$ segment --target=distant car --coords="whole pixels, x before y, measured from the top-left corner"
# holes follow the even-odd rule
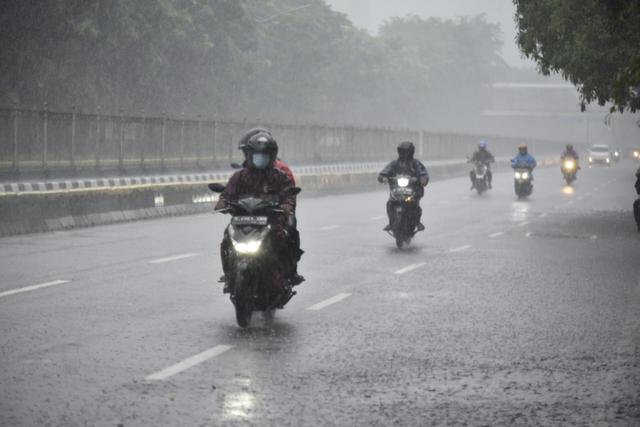
[[[634,147],[631,151],[631,158],[635,161],[640,161],[640,147]]]
[[[611,161],[611,151],[608,145],[600,144],[596,145],[593,145],[589,151],[589,155],[588,160],[590,165],[597,164],[604,164],[610,167]]]

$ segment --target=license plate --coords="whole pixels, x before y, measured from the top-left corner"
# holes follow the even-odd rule
[[[398,188],[394,189],[394,191],[395,195],[396,194],[408,196],[413,194],[413,189],[409,188]]]
[[[242,226],[252,225],[259,226],[266,226],[268,223],[268,218],[265,216],[237,216],[232,218],[231,222],[233,225]]]

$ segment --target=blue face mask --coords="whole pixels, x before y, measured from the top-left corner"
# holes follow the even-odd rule
[[[258,169],[265,169],[268,165],[270,160],[268,155],[264,153],[254,153],[252,156],[252,162],[254,166]]]

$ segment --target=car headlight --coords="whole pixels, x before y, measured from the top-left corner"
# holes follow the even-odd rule
[[[608,158],[606,158],[606,162],[609,163],[610,161],[610,159]]]
[[[593,161],[593,158],[591,157],[590,156],[588,160],[590,161],[588,162],[591,162]]]
[[[238,253],[243,254],[255,254],[259,250],[261,245],[261,241],[257,240],[253,240],[246,242],[240,242],[232,241],[234,248]]]
[[[407,187],[409,184],[410,179],[405,177],[402,177],[397,179],[397,185],[400,187]]]
[[[614,157],[615,155],[617,157],[619,154],[619,152],[615,151],[614,153]]]
[[[640,157],[640,152],[636,151],[634,151],[633,156],[637,158],[638,157]]]

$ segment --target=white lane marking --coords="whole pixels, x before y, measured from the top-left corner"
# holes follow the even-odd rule
[[[188,258],[195,257],[201,255],[198,253],[185,253],[187,254],[182,254],[164,258],[156,259],[148,262],[151,264],[157,264],[169,262]]]
[[[394,274],[399,275],[403,274],[421,267],[427,264],[425,263],[427,262],[421,262],[419,263],[413,264],[398,270],[394,272]]]
[[[217,345],[205,351],[188,358],[180,362],[165,369],[150,375],[144,379],[152,381],[155,380],[164,380],[172,376],[188,369],[209,359],[217,356],[233,348],[235,346],[227,345]]]
[[[519,227],[523,227],[529,224],[529,222],[528,221],[524,221],[518,224]]]
[[[450,248],[450,252],[461,252],[465,250],[469,249],[473,246],[469,244],[468,244],[466,245],[465,245],[451,249]]]
[[[525,232],[525,237],[531,237],[532,233],[531,232],[527,232],[526,234]]]
[[[541,214],[540,217],[540,218],[544,218],[547,217],[548,213],[546,212],[545,212]]]
[[[328,225],[330,226],[325,226],[320,228],[319,230],[322,231],[327,231],[336,229],[342,227],[339,225]]]
[[[438,203],[444,205],[449,204],[449,201],[447,200],[441,200],[443,201],[439,201]]]
[[[3,297],[20,293],[27,292],[35,290],[49,287],[63,284],[71,282],[69,280],[57,280],[49,282],[28,286],[24,287],[10,290],[2,292],[0,292],[0,297]]]
[[[375,216],[370,218],[370,220],[374,221],[381,220],[387,217],[385,215],[381,215],[379,216]]]
[[[591,235],[590,238],[591,240],[595,240],[599,237],[596,235]]]
[[[341,293],[311,306],[306,309],[307,310],[313,311],[317,311],[336,303],[351,296],[351,293]]]
[[[498,237],[504,234],[504,232],[500,231],[502,232],[499,232],[493,233],[488,236],[489,238],[493,238]]]

